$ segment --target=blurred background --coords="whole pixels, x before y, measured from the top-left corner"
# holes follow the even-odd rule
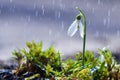
[[[26,48],[25,42],[26,44],[26,42],[34,40],[35,42],[39,42],[42,41],[45,49],[52,45],[56,47],[57,50],[63,54],[63,57],[71,55],[78,51],[82,51],[82,39],[79,35],[79,32],[75,33],[77,34],[70,38],[67,34],[67,30],[71,24],[75,19],[75,17],[78,13],[78,11],[74,8],[76,7],[80,7],[84,12],[87,18],[87,40],[86,49],[89,50],[93,51],[97,53],[99,47],[100,48],[106,47],[108,48],[112,51],[114,55],[118,55],[119,57],[120,49],[120,43],[119,45],[120,39],[120,0],[0,0],[0,60],[7,60],[12,57],[12,53],[15,49],[19,48],[21,49]]]

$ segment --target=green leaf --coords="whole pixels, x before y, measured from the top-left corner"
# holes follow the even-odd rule
[[[103,62],[100,67],[99,71],[102,72],[102,71],[105,66],[105,62]]]

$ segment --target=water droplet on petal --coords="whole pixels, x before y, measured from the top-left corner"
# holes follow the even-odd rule
[[[79,24],[80,28],[80,35],[83,39],[84,33],[84,27],[81,21],[80,22]]]
[[[71,37],[76,33],[78,28],[77,29],[78,23],[76,19],[70,26],[68,30],[67,34]]]

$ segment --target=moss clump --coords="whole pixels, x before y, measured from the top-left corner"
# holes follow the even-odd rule
[[[30,80],[30,78],[35,78],[33,77],[42,78],[61,80],[61,79],[66,80],[77,80],[75,79],[82,80],[116,80],[120,79],[120,70],[119,72],[120,66],[113,57],[111,52],[109,51],[111,50],[103,50],[99,49],[99,51],[100,55],[97,57],[95,57],[93,52],[89,51],[86,51],[85,54],[85,62],[84,67],[83,69],[82,62],[82,53],[75,54],[75,59],[70,59],[72,58],[67,59],[64,61],[61,60],[60,52],[56,51],[54,47],[52,46],[45,50],[42,49],[43,44],[41,43],[43,42],[37,43],[36,44],[33,40],[32,42],[28,42],[26,43],[27,47],[27,49],[19,49],[14,51],[13,54],[15,59],[17,60],[18,64],[17,68],[14,70],[13,70],[15,75],[21,77],[22,79],[22,75],[27,72],[31,72],[34,73],[33,75],[26,78],[26,80]]]

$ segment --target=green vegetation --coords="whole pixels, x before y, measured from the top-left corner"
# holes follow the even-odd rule
[[[82,80],[116,80],[120,79],[120,73],[119,68],[120,70],[120,65],[118,65],[116,61],[113,57],[111,52],[109,51],[111,50],[103,50],[99,49],[99,51],[100,55],[97,57],[95,57],[93,52],[87,51],[86,50],[85,57],[85,61],[84,68],[83,70],[82,63],[82,53],[79,53],[75,54],[75,59],[70,59],[72,58],[67,59],[64,61],[61,60],[60,52],[56,51],[54,47],[52,46],[45,50],[42,49],[43,44],[41,43],[43,42],[37,43],[36,44],[33,40],[32,42],[27,42],[26,44],[28,48],[26,49],[19,49],[14,51],[13,53],[14,57],[18,62],[18,66],[14,71],[15,75],[20,76],[26,72],[32,72],[36,73],[30,77],[26,78],[26,80],[30,80],[31,77],[34,78],[32,77],[42,78],[46,78],[50,79],[54,78],[57,80],[62,80],[60,79],[69,80],[77,80],[75,79]]]

